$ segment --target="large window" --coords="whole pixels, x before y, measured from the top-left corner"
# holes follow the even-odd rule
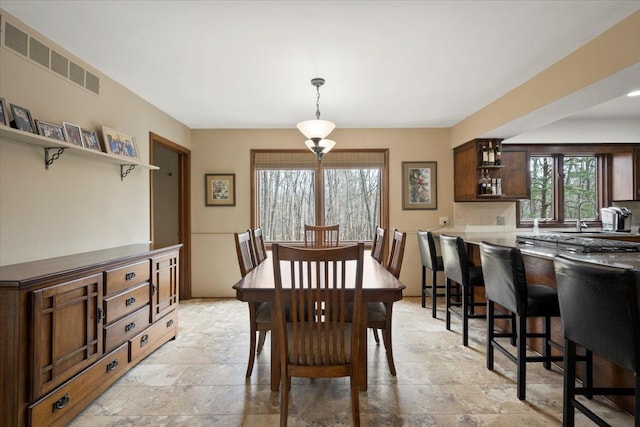
[[[252,150],[253,197],[252,202],[252,223],[254,227],[262,226],[266,241],[302,241],[305,224],[331,225],[340,224],[340,241],[371,241],[377,225],[386,226],[388,207],[387,184],[387,150],[360,150],[356,151],[336,150],[325,155],[320,166],[313,154],[307,151]]]

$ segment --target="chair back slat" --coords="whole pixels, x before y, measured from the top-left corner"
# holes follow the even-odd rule
[[[253,239],[253,245],[255,252],[255,259],[256,265],[261,263],[267,258],[266,247],[264,242],[263,231],[261,227],[259,227],[255,229],[254,228],[252,237]]]
[[[392,243],[387,270],[391,272],[396,278],[399,278],[401,270],[403,259],[406,241],[406,232],[401,232],[394,228],[392,239]]]
[[[327,226],[322,226],[306,225],[305,223],[304,230],[304,243],[305,247],[314,247],[318,248],[338,246],[339,244],[339,224]]]
[[[234,233],[234,235],[236,250],[240,271],[242,277],[246,276],[256,265],[253,247],[253,242],[250,229],[241,233]]]
[[[386,229],[381,227],[377,226],[375,232],[371,252],[371,256],[379,262],[377,263],[382,263],[384,255],[386,244],[387,239],[386,238]]]

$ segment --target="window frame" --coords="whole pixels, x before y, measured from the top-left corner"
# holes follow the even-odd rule
[[[259,218],[258,187],[258,176],[255,158],[257,154],[264,153],[275,153],[280,154],[293,153],[298,154],[303,153],[314,156],[309,150],[295,149],[250,149],[250,210],[251,214],[250,221],[252,229],[261,226],[258,223]],[[332,153],[383,153],[384,163],[381,169],[380,210],[380,227],[389,228],[389,149],[334,149],[328,155]],[[314,197],[315,199],[315,209],[316,225],[324,225],[324,169],[321,162],[317,162],[314,177],[314,183],[316,190]],[[372,240],[364,241],[366,247],[368,247],[372,244]],[[266,246],[270,248],[271,242],[265,242]]]

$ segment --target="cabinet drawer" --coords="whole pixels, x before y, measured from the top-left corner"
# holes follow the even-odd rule
[[[110,324],[120,318],[150,303],[150,288],[149,283],[145,283],[125,292],[104,299],[105,319],[105,324]]]
[[[125,373],[129,368],[127,356],[127,345],[123,345],[111,354],[103,358],[77,376],[29,407],[29,418],[31,426],[64,426],[75,416],[84,409],[86,405],[94,399]]]
[[[146,260],[141,262],[132,264],[119,268],[107,271],[105,281],[105,295],[110,295],[135,285],[149,281],[150,275],[150,262]]]
[[[178,311],[175,311],[160,319],[145,331],[139,334],[130,340],[130,361],[138,361],[145,357],[159,347],[169,339],[177,336],[178,316]]]
[[[105,337],[104,342],[106,353],[117,347],[145,329],[149,325],[150,309],[148,305],[141,308],[135,312],[110,325],[105,328]]]

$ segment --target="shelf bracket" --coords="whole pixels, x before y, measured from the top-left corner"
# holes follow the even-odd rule
[[[121,181],[123,181],[126,176],[135,169],[136,165],[134,164],[130,165],[120,165],[121,171]]]
[[[45,169],[48,170],[50,165],[62,155],[66,148],[62,147],[48,147],[50,148],[44,147],[45,153]],[[55,150],[57,151],[50,156],[49,150]]]

